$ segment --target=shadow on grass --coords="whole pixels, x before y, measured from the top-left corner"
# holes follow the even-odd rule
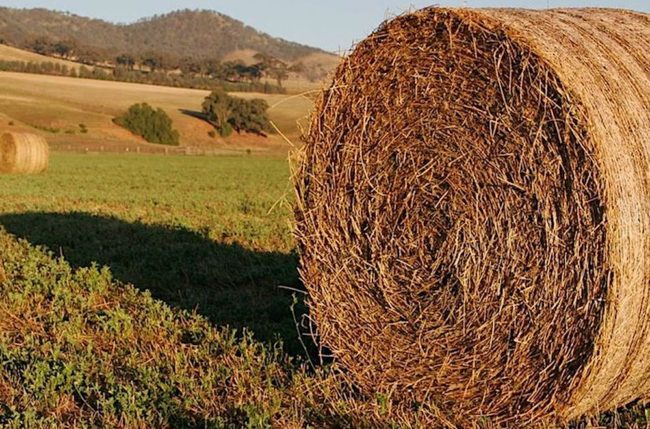
[[[33,213],[1,215],[0,222],[7,231],[36,245],[44,245],[56,254],[61,254],[74,267],[86,267],[94,263],[110,267],[115,278],[143,290],[149,290],[154,297],[178,308],[199,312],[217,325],[227,325],[239,329],[248,328],[262,341],[282,340],[290,354],[301,354],[302,350],[291,311],[292,292],[277,287],[281,285],[301,289],[297,272],[297,259],[295,255],[276,252],[254,252],[235,244],[219,243],[189,229],[124,222],[118,218],[95,216],[84,213]],[[301,305],[296,310],[296,314],[305,313]]]
[[[209,122],[208,118],[204,113],[200,111],[196,111],[188,109],[179,109],[179,113],[180,112],[185,115],[188,116],[199,119],[204,121]]]

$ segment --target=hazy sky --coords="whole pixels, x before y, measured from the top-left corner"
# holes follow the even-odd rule
[[[443,6],[500,7],[523,7],[534,8],[557,7],[582,7],[589,6],[626,8],[650,12],[650,0],[449,0],[410,1],[400,0],[126,0],[98,1],[94,0],[0,0],[0,6],[25,8],[32,7],[44,7],[122,23],[132,22],[140,18],[184,8],[212,9],[227,14],[271,35],[333,51],[344,50],[373,30],[385,18],[412,8],[417,8],[435,4]]]

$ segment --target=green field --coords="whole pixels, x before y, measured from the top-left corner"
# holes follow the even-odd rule
[[[124,155],[88,155],[53,153],[48,173],[34,176],[0,176],[0,258],[6,274],[0,276],[0,427],[219,427],[286,428],[317,427],[387,427],[416,426],[421,413],[431,411],[422,405],[403,405],[386,395],[368,398],[348,387],[334,367],[317,362],[310,340],[297,334],[305,313],[291,231],[291,188],[287,160],[280,157],[188,157]],[[610,426],[617,420],[620,427],[646,427],[646,411],[638,406],[635,411],[603,416],[598,423]]]
[[[0,224],[10,233],[27,241],[18,243],[3,231],[1,253],[9,280],[0,291],[0,314],[7,315],[0,323],[0,423],[23,427],[29,422],[83,422],[130,427],[147,424],[212,427],[247,422],[256,427],[270,421],[278,389],[266,384],[275,372],[295,371],[274,344],[282,341],[289,356],[302,354],[291,309],[292,293],[277,286],[299,287],[290,229],[290,191],[287,162],[281,158],[225,157],[104,156],[53,154],[49,173],[37,176],[3,176]],[[258,342],[234,340],[227,327],[250,331]],[[214,389],[235,390],[242,398],[219,405],[225,394]],[[227,386],[231,381],[269,390],[258,395],[246,393],[247,385]],[[231,380],[232,364],[244,372],[242,380]],[[177,310],[187,310],[197,316],[183,315]],[[247,360],[225,364],[224,359]],[[286,389],[290,380],[277,381]]]
[[[294,338],[295,328],[289,309],[292,294],[277,286],[299,287],[296,271],[296,259],[292,252],[289,199],[291,195],[286,161],[280,158],[232,157],[186,157],[55,154],[49,173],[38,176],[0,176],[3,197],[0,203],[0,222],[9,232],[34,244],[43,246],[63,257],[74,267],[109,266],[116,279],[132,284],[175,307],[198,312],[218,325],[230,325],[239,329],[249,327],[266,341],[277,334]]]

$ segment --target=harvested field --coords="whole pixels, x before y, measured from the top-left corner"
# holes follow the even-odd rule
[[[234,135],[227,139],[213,138],[208,134],[214,128],[199,117],[201,104],[210,91],[63,77],[0,72],[0,126],[4,126],[10,121],[14,123],[12,130],[39,134],[46,138],[54,150],[107,151],[123,152],[127,149],[135,152],[139,147],[142,152],[165,151],[164,147],[150,144],[113,123],[113,118],[123,113],[133,104],[144,102],[163,109],[172,119],[175,127],[181,134],[181,146],[232,154],[244,153],[248,150],[267,153],[286,153],[289,146],[280,135],[272,135],[267,138],[249,134]],[[262,98],[275,107],[269,111],[270,118],[291,141],[298,141],[300,137],[299,124],[307,126],[307,118],[313,104],[309,98],[286,95],[272,95],[249,93],[232,95],[248,98]],[[87,132],[80,131],[80,123],[87,127]]]
[[[310,294],[310,308],[321,339],[364,392],[415,403],[431,424],[466,427],[480,424],[513,427],[542,422],[561,422],[615,408],[650,395],[650,58],[650,17],[622,10],[587,9],[535,11],[521,10],[458,10],[430,8],[389,21],[359,45],[339,69],[318,106],[296,176],[298,237],[303,280]]]

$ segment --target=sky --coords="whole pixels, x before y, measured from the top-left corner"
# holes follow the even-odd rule
[[[271,0],[112,0],[108,1],[86,0],[0,0],[0,6],[23,8],[42,7],[120,23],[129,23],[141,18],[185,8],[215,10],[237,19],[257,29],[278,37],[321,48],[333,52],[343,52],[367,35],[385,19],[413,8],[418,8],[434,4],[442,6],[543,8],[550,7],[615,7],[650,12],[650,0],[428,0]]]

